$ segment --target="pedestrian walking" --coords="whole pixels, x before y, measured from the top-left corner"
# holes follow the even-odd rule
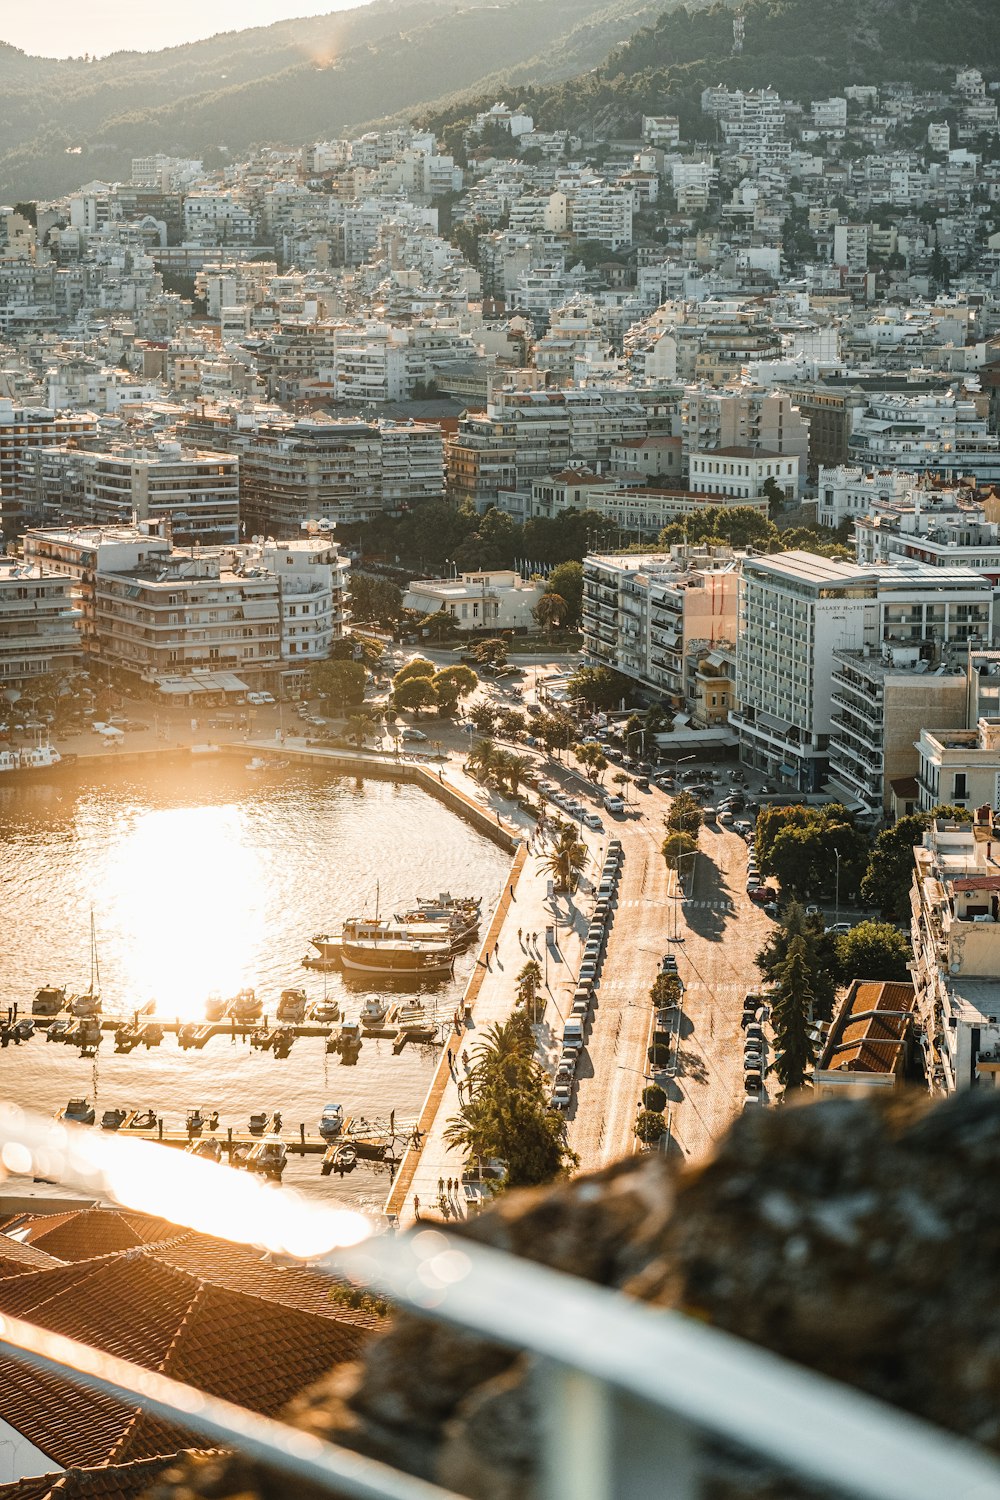
[[[449,1071],[453,1071],[453,1052],[450,1046],[447,1051],[447,1056]]]
[[[517,934],[519,945],[523,946],[522,939],[522,928],[519,927]]]
[[[444,1190],[444,1181],[443,1177],[439,1176],[438,1182],[438,1186],[439,1194],[443,1194]]]
[[[413,1206],[414,1204],[414,1213],[415,1219],[419,1220],[420,1216],[420,1200],[418,1195],[414,1195]]]
[[[469,1066],[468,1050],[463,1048],[461,1056],[461,1060],[467,1071]]]

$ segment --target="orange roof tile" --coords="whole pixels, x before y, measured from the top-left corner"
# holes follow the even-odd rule
[[[21,1275],[29,1271],[49,1269],[62,1264],[60,1260],[30,1245],[0,1233],[0,1279]]]
[[[25,1241],[63,1260],[82,1260],[174,1237],[178,1234],[177,1227],[165,1220],[138,1213],[127,1213],[114,1208],[95,1207],[52,1215],[27,1215],[18,1224],[28,1232],[23,1236]]]

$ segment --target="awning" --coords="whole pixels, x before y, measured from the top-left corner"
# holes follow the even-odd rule
[[[158,675],[151,680],[159,692],[167,696],[185,696],[206,694],[244,695],[251,689],[235,673],[221,671],[217,672],[197,672],[181,675]]]
[[[276,599],[260,600],[251,599],[243,601],[242,607],[243,617],[247,619],[270,620],[277,620],[279,616],[278,603]]]

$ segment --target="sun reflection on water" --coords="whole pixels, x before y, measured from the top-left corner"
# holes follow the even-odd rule
[[[266,907],[267,875],[264,861],[250,839],[247,814],[232,805],[151,809],[140,813],[115,850],[95,899],[99,911],[109,911],[120,934],[121,960],[136,1007],[155,997],[157,1013],[166,1018],[201,1019],[207,996],[215,990],[227,997],[254,981],[253,961]]]

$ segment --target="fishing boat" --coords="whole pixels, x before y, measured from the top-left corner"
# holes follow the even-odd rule
[[[307,1005],[307,996],[303,990],[294,988],[283,990],[278,1005],[276,1014],[278,1020],[282,1022],[300,1024],[304,1021]]]
[[[73,998],[70,1008],[74,1015],[81,1018],[97,1016],[102,1010],[99,965],[96,941],[96,933],[93,910],[91,910],[90,918],[91,940],[90,963],[90,983],[87,991]]]
[[[328,1140],[337,1137],[342,1131],[344,1124],[344,1113],[343,1106],[338,1103],[330,1103],[324,1106],[318,1126],[319,1135]]]
[[[193,1142],[186,1150],[194,1156],[218,1163],[222,1156],[222,1147],[219,1141],[213,1137],[209,1137]]]
[[[37,990],[32,1005],[32,1014],[37,1017],[49,1017],[58,1015],[66,1006],[67,997],[65,987],[46,985]]]
[[[255,991],[251,988],[245,988],[240,991],[231,1003],[230,1012],[233,1018],[238,1022],[244,1023],[258,1019],[262,1013],[262,1003],[256,996]]]
[[[340,1020],[340,1005],[335,1001],[325,999],[314,1004],[310,1012],[311,1019],[320,1023],[331,1023]]]
[[[389,1009],[388,1002],[377,996],[367,996],[362,1006],[360,1014],[360,1023],[363,1029],[368,1030],[378,1029],[384,1021]]]
[[[469,897],[456,898],[444,891],[436,898],[417,897],[416,907],[396,915],[396,921],[415,929],[418,935],[429,926],[446,925],[450,934],[453,950],[457,952],[467,946],[475,937],[479,929],[481,918],[480,910],[481,898]]]
[[[287,1159],[287,1147],[278,1135],[268,1135],[252,1148],[248,1156],[247,1164],[251,1170],[270,1177],[280,1178],[284,1170]]]
[[[65,1108],[61,1112],[59,1117],[82,1124],[89,1125],[94,1124],[96,1116],[94,1107],[90,1103],[88,1099],[84,1098],[69,1101]]]
[[[157,1118],[155,1112],[151,1108],[137,1112],[129,1122],[127,1128],[139,1130],[149,1130],[156,1128]]]
[[[105,1130],[114,1131],[119,1129],[127,1117],[127,1111],[123,1108],[119,1107],[104,1111],[101,1122],[101,1128]]]
[[[6,748],[0,751],[0,775],[28,771],[41,771],[55,767],[61,763],[62,758],[57,750],[47,741],[39,741],[35,746],[21,749]]]
[[[207,1123],[199,1107],[188,1112],[186,1123],[187,1130],[189,1135],[200,1133]]]
[[[205,1005],[205,1012],[206,1020],[211,1022],[220,1020],[225,1017],[228,1007],[228,1002],[217,992],[213,992],[207,999]]]
[[[340,1172],[352,1170],[356,1166],[358,1155],[357,1149],[353,1144],[345,1142],[337,1147],[334,1153],[333,1162],[334,1169]]]
[[[446,924],[427,924],[419,934],[407,925],[374,919],[350,918],[344,922],[340,937],[317,936],[311,940],[324,960],[336,956],[345,969],[355,972],[378,974],[426,975],[445,975],[450,972],[453,955],[451,936]]]

